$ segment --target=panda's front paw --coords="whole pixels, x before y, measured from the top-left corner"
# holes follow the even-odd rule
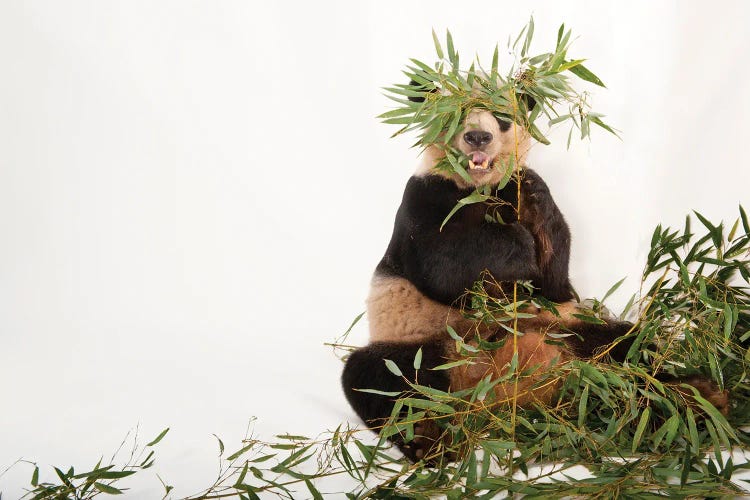
[[[702,398],[706,400],[714,406],[722,415],[727,416],[730,409],[730,402],[728,390],[720,390],[718,384],[712,380],[701,376],[693,376],[688,378],[679,380],[682,384],[686,384],[696,389]],[[684,395],[688,404],[702,414],[702,410],[694,399],[692,390],[688,388],[678,386],[674,388]]]
[[[523,180],[521,202],[519,207],[521,220],[537,225],[541,225],[547,220],[553,217],[555,208],[554,202],[546,185],[541,179],[534,177],[528,177]]]
[[[411,441],[404,443],[399,443],[398,447],[410,461],[415,462],[422,461],[431,466],[437,466],[448,461],[453,461],[457,458],[455,452],[449,449],[450,439],[448,432],[441,428],[435,420],[431,419],[426,419],[419,422],[414,425],[414,437]]]

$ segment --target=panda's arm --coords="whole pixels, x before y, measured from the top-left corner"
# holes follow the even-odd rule
[[[403,201],[398,213],[392,243],[389,249],[398,264],[400,273],[432,299],[448,304],[456,300],[480,278],[483,271],[488,270],[497,281],[534,280],[539,276],[534,240],[529,230],[520,223],[500,224],[485,222],[483,213],[471,213],[472,207],[468,207],[459,212],[440,229],[442,222],[456,201],[456,192],[443,192],[448,187],[435,183],[427,183],[413,177],[407,185]]]
[[[540,271],[539,279],[534,283],[542,296],[557,302],[562,302],[572,299],[573,295],[568,273],[571,237],[569,228],[554,200],[546,184],[537,173],[530,169],[526,169],[524,176],[523,190],[524,194],[522,206],[522,221],[534,237],[537,254],[537,261]]]

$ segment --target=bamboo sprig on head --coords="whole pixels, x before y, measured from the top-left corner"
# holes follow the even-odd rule
[[[518,54],[505,76],[499,72],[499,47],[495,47],[490,68],[486,71],[477,56],[467,70],[461,69],[459,55],[455,48],[450,30],[446,32],[445,51],[436,33],[432,33],[438,60],[431,66],[417,59],[411,59],[403,74],[412,82],[399,83],[385,89],[387,97],[400,105],[378,116],[386,123],[400,125],[394,136],[410,131],[416,131],[418,136],[415,146],[423,148],[433,144],[441,147],[446,155],[437,166],[465,177],[468,159],[450,145],[468,111],[475,108],[487,109],[500,119],[516,123],[528,131],[533,138],[545,145],[550,142],[536,124],[541,116],[547,117],[549,127],[564,122],[570,123],[569,146],[574,130],[578,130],[582,139],[590,136],[592,123],[616,135],[616,131],[602,120],[603,115],[591,110],[588,93],[576,90],[570,77],[604,87],[603,82],[583,64],[585,59],[569,59],[568,52],[571,45],[571,31],[562,24],[558,31],[556,44],[552,51],[533,56],[529,54],[534,32],[533,17],[512,44],[508,41],[508,49]],[[423,102],[410,101],[408,97],[425,97]],[[536,104],[530,111],[528,104],[532,98]]]

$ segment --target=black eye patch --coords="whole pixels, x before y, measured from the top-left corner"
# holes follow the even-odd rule
[[[510,129],[511,123],[511,122],[495,117],[499,125],[501,132],[506,132]]]

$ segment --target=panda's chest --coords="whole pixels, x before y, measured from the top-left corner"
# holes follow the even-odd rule
[[[514,222],[517,218],[516,208],[517,206],[516,183],[510,183],[506,188],[494,194],[490,199],[485,202],[474,203],[463,206],[454,216],[457,216],[457,221],[460,226],[475,226],[493,222],[502,223],[509,223]],[[456,203],[462,198],[458,197]],[[465,193],[468,196],[472,193]]]

